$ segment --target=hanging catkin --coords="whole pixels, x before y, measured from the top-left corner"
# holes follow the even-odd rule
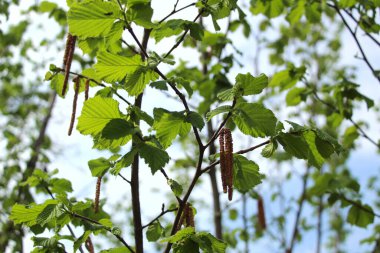
[[[89,96],[89,84],[90,80],[88,79],[86,79],[85,86],[85,101],[88,100]]]
[[[223,192],[226,193],[228,192],[228,199],[232,201],[233,193],[233,142],[231,133],[230,129],[226,128],[222,128],[219,135],[220,153],[220,159],[221,175],[223,188]]]
[[[75,83],[74,94],[73,102],[72,111],[71,117],[70,124],[68,132],[69,137],[72,133],[74,125],[76,113],[77,102],[79,90],[80,84],[80,78],[77,76],[74,80]]]
[[[265,216],[264,205],[263,200],[261,196],[259,196],[257,204],[258,208],[258,223],[260,227],[260,229],[265,230],[266,228],[266,221]]]
[[[102,177],[98,177],[97,180],[96,189],[94,205],[94,212],[98,214],[99,208],[100,193]]]
[[[186,227],[195,227],[194,216],[193,209],[191,205],[192,204],[186,203],[186,205],[184,211]]]
[[[71,34],[68,34],[67,38],[66,45],[63,62],[65,71],[65,75],[64,80],[62,91],[62,96],[64,96],[66,92],[67,88],[68,81],[70,73],[71,65],[73,58],[75,48],[76,36],[72,36]]]
[[[220,160],[221,176],[223,191],[225,193],[227,193],[227,188],[226,171],[226,159],[224,146],[225,141],[224,136],[225,138],[224,132],[225,134],[225,128],[221,129],[219,136],[220,152]]]

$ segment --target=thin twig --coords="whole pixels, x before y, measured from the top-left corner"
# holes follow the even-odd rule
[[[379,149],[380,149],[380,145],[374,140],[369,136],[366,133],[359,125],[359,124],[350,117],[348,119],[357,129],[361,135],[361,136],[365,138],[373,144]],[[318,94],[313,88],[312,91],[312,92],[315,98],[323,104],[325,105],[335,112],[340,113],[338,109],[334,106],[321,98]],[[308,87],[312,87],[309,84],[305,83]]]
[[[228,120],[232,115],[232,109],[235,107],[236,103],[236,99],[235,97],[232,103],[231,110],[222,122],[217,130],[218,131],[215,131],[213,135],[206,145],[205,146],[206,149],[211,143],[215,141],[217,137],[218,137],[221,130],[227,122]]]
[[[177,42],[178,43],[175,43],[171,49],[167,52],[163,58],[165,59],[166,58],[180,45],[185,38],[187,34],[190,30],[190,28],[189,28],[185,30],[183,34]],[[193,22],[197,22],[195,21],[202,15],[202,11],[201,10],[193,21]]]
[[[123,176],[123,175],[119,173],[118,176],[119,176],[125,181],[130,184],[131,184],[131,181],[130,181]]]
[[[161,213],[158,215],[152,220],[147,224],[143,226],[142,225],[142,229],[146,229],[145,228],[150,226],[151,225],[160,218],[167,213],[176,211],[179,209],[177,208],[169,209],[165,210],[165,206],[166,205],[162,204]]]
[[[87,79],[93,82],[99,86],[104,87],[104,88],[107,87],[111,88],[112,91],[116,96],[129,105],[131,105],[131,103],[118,93],[116,89],[112,87],[107,86],[104,84],[94,79],[78,73],[70,71],[69,73],[73,75],[75,75],[81,78]],[[64,69],[59,69],[59,68],[56,70],[63,72],[64,72]]]
[[[71,211],[66,210],[69,214],[76,218],[78,218],[84,221],[86,221],[90,223],[103,226],[105,230],[106,230],[111,233],[125,246],[133,253],[135,253],[135,252],[129,244],[120,236],[111,232],[113,231],[109,228],[104,226],[104,225],[97,221],[87,217],[81,215],[74,212],[69,212]]]
[[[372,73],[379,82],[380,84],[380,77],[377,75],[375,70],[369,61],[355,33],[351,28],[337,6],[335,4],[333,7],[336,11],[342,20],[344,24],[350,33],[353,37],[360,51],[363,58],[363,59],[372,72]]]
[[[307,193],[306,195],[307,189],[307,182],[309,177],[310,167],[307,167],[307,169],[305,174],[303,177],[303,185],[301,194],[298,205],[298,209],[296,215],[295,223],[294,225],[293,232],[289,248],[286,251],[286,253],[292,253],[294,247],[299,231],[299,224],[303,207],[304,203],[306,199]]]
[[[249,148],[241,150],[236,152],[236,154],[242,154],[247,153],[256,149],[270,143],[270,140],[268,140],[264,142]],[[202,168],[202,173],[204,173],[206,172],[212,168],[220,163],[220,160],[218,160],[209,165],[203,169]]]
[[[178,0],[174,6],[173,11],[166,16],[158,22],[160,24],[166,20],[170,17],[175,14],[192,6],[195,6],[196,3],[192,3],[185,6],[177,10],[176,8],[178,3]]]

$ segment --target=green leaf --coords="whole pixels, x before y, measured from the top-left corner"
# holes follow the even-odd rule
[[[151,22],[151,19],[153,15],[153,10],[150,5],[150,1],[144,1],[144,3],[133,3],[133,5],[128,2],[128,6],[126,14],[127,16],[127,20],[135,23],[138,25],[148,29],[153,27],[156,25]]]
[[[276,141],[272,141],[264,147],[261,153],[262,156],[268,158],[272,156],[274,152],[277,148],[278,145]]]
[[[289,13],[286,18],[291,25],[297,24],[301,18],[304,14],[305,10],[305,2],[304,0],[300,0],[295,4]]]
[[[139,66],[134,72],[126,77],[125,89],[126,89],[131,96],[135,96],[140,94],[141,93],[142,93],[146,86],[148,84],[152,81],[154,81],[159,77],[157,73],[152,69],[148,67],[144,66]]]
[[[302,66],[298,68],[292,65],[291,65],[285,70],[281,71],[274,74],[269,84],[269,87],[274,87],[278,86],[282,89],[288,89],[294,86],[304,75],[306,71],[306,67]]]
[[[175,196],[179,197],[182,194],[183,190],[182,185],[181,185],[176,181],[172,179],[169,179],[167,182]]]
[[[76,3],[72,5],[68,12],[68,20],[69,30],[71,34],[78,36],[82,38],[95,37],[105,37],[110,31],[114,23],[119,16],[120,12],[119,7],[115,2],[106,2],[98,0],[93,1],[88,1],[80,3]]]
[[[170,146],[172,142],[176,137],[179,133],[182,136],[186,136],[190,129],[192,124],[185,122],[185,117],[183,112],[171,112],[161,108],[154,108],[154,117],[155,121],[154,122],[153,127],[156,131],[157,138],[165,149]]]
[[[249,160],[243,156],[241,155],[234,154],[233,159],[234,173],[233,184],[236,189],[242,192],[246,192],[253,188],[255,186],[261,183],[264,177],[259,171],[259,166],[254,162]]]
[[[88,161],[88,165],[91,171],[92,176],[95,177],[100,177],[104,175],[111,166],[111,164],[108,159],[102,157],[100,158]]]
[[[209,233],[205,232],[200,232],[195,235],[192,236],[192,240],[196,241],[199,245],[199,247],[204,251],[202,252],[211,253],[225,253],[227,246],[227,244],[220,240],[215,237]]]
[[[65,97],[69,89],[67,87],[65,94],[62,96],[63,85],[64,81],[64,75],[60,73],[58,73],[52,77],[50,85],[52,89],[56,91],[57,94],[61,97]]]
[[[158,147],[152,142],[144,142],[146,143],[142,143],[139,147],[139,151],[140,157],[144,159],[144,160],[149,166],[151,168],[152,174],[155,174],[155,172],[161,169],[169,162],[170,158],[167,152]]]
[[[88,230],[86,230],[74,243],[74,253],[76,252],[83,243],[85,243],[89,236],[91,235],[92,231]]]
[[[233,107],[228,105],[224,105],[219,107],[218,107],[211,111],[206,114],[206,118],[208,122],[209,121],[212,120],[210,119],[217,115],[223,113],[230,112],[232,108]]]
[[[51,192],[54,193],[58,194],[63,193],[72,192],[73,190],[71,182],[69,180],[65,179],[52,178],[49,182],[51,186]]]
[[[254,77],[249,73],[248,73],[244,75],[239,73],[236,77],[236,86],[243,90],[243,95],[247,95],[260,94],[264,88],[266,88],[268,84],[268,77],[264,74],[262,74],[256,77]]]
[[[105,250],[100,251],[100,253],[131,253],[131,251],[127,248],[124,246],[123,247],[113,248]]]
[[[65,211],[63,208],[62,204],[56,203],[52,204],[47,204],[44,208],[38,215],[36,219],[36,223],[42,226],[43,226],[50,222],[55,220],[65,213]]]
[[[163,229],[161,225],[158,221],[156,221],[148,227],[148,229],[146,233],[147,240],[151,242],[155,242],[156,241],[160,238],[163,231]]]
[[[122,82],[126,80],[127,75],[131,75],[143,64],[139,55],[136,55],[132,57],[126,57],[102,51],[98,53],[97,57],[98,61],[94,66],[97,76],[101,79],[105,81],[110,83],[117,82]]]
[[[339,0],[338,4],[340,8],[349,8],[355,5],[358,1],[356,0]]]
[[[357,205],[352,205],[348,213],[347,220],[350,224],[365,228],[374,222],[374,216],[373,209],[368,205],[363,205],[359,202],[358,201]]]
[[[122,169],[131,165],[135,156],[138,152],[138,149],[136,148],[131,148],[133,149],[126,154],[120,159],[116,162],[115,166],[110,171],[110,173],[114,175],[118,175]]]
[[[105,98],[98,96],[93,97],[95,98],[91,98],[84,102],[84,104],[81,115],[78,119],[78,123],[77,128],[82,134],[86,135],[90,134],[92,135],[96,135],[102,132],[106,125],[113,119],[118,119],[122,117],[119,110],[119,103],[115,100],[111,98]]]
[[[235,209],[230,209],[229,212],[229,219],[234,220],[236,220],[238,217],[238,211]]]
[[[331,156],[334,152],[338,154],[341,150],[341,146],[337,142],[337,141],[326,133],[320,130],[313,129],[309,129],[301,126],[294,123],[288,122],[292,124],[293,128],[289,133],[280,133],[276,138],[280,143],[283,147],[287,153],[298,158],[307,160],[309,165],[319,168],[323,165],[324,161]]]
[[[225,101],[230,101],[234,99],[236,95],[236,89],[234,88],[235,86],[234,87],[223,91],[217,94],[217,96],[220,100]]]
[[[168,237],[161,240],[160,241],[161,243],[165,242],[174,243],[178,242],[193,234],[195,234],[194,229],[193,227],[187,227],[183,229],[176,232],[177,233],[173,235]]]
[[[302,95],[305,91],[307,89],[303,88],[292,88],[287,94],[286,98],[286,102],[288,106],[294,106],[299,104],[303,99],[302,100]]]
[[[24,206],[26,205],[15,204],[12,208],[10,216],[10,218],[15,224],[19,224],[23,223],[28,226],[32,226],[36,224],[37,224],[37,218],[45,208],[46,206],[51,205],[57,205],[59,201],[55,200],[47,200],[44,204],[36,205]]]
[[[204,127],[205,123],[202,116],[199,113],[192,111],[186,115],[185,121],[192,124],[192,125],[200,130]]]
[[[159,81],[151,82],[149,85],[153,88],[160,90],[164,90],[166,91],[168,90],[167,83],[166,81],[162,80]]]
[[[234,122],[241,131],[242,133],[256,137],[260,137],[271,136],[275,135],[275,131],[277,120],[272,111],[266,108],[262,105],[257,103],[248,103],[244,102],[238,104],[234,109],[232,118]]]

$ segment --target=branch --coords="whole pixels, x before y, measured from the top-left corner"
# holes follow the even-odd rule
[[[177,42],[178,43],[174,44],[172,48],[167,52],[163,58],[165,59],[166,58],[181,44],[188,32],[189,32],[190,28],[186,29],[182,36],[180,38]],[[194,22],[196,22],[198,18],[202,15],[202,11],[201,10],[193,21]]]
[[[374,212],[373,210],[369,209],[366,207],[353,200],[347,198],[342,194],[340,193],[327,191],[327,193],[333,194],[337,194],[339,197],[345,201],[346,201],[352,205],[353,205],[366,212],[370,214],[376,216],[374,217],[380,218],[380,214]]]
[[[287,248],[286,253],[292,253],[294,245],[298,235],[299,231],[299,225],[301,214],[303,207],[304,201],[306,200],[307,184],[308,179],[310,170],[310,167],[308,167],[304,176],[303,177],[303,186],[300,199],[299,202],[299,206],[296,214],[296,218],[290,245],[288,249]]]
[[[361,136],[365,138],[373,144],[379,149],[380,149],[380,144],[379,144],[369,136],[366,133],[359,125],[359,124],[350,117],[350,118],[347,119],[357,128],[357,130],[360,132]],[[315,90],[316,89],[312,89],[312,92],[315,98],[323,104],[325,105],[335,112],[340,113],[338,109],[333,105],[322,99]],[[304,83],[309,87],[311,87],[308,83]]]
[[[107,87],[111,88],[111,89],[116,96],[118,97],[123,101],[129,105],[131,105],[131,103],[118,93],[116,89],[112,87],[107,86],[104,84],[94,79],[83,75],[75,72],[70,71],[69,73],[73,75],[75,75],[81,78],[86,79],[87,79],[93,82],[99,86],[104,87],[104,88]],[[57,70],[61,72],[65,72],[65,70],[63,69],[57,68]]]
[[[176,8],[178,4],[179,1],[177,0],[171,13],[170,13],[158,22],[160,24],[170,17],[175,14],[192,6],[195,6],[196,3],[192,3],[185,6],[177,10]]]
[[[142,229],[146,229],[145,228],[150,226],[151,225],[160,218],[167,213],[176,211],[179,209],[177,208],[176,208],[164,210],[166,205],[162,204],[161,213],[147,224],[143,226],[142,225]]]
[[[333,7],[336,11],[342,20],[344,24],[350,33],[353,37],[360,51],[363,58],[363,59],[372,72],[372,73],[379,82],[380,84],[380,77],[377,75],[375,70],[369,61],[358,39],[355,33],[348,24],[339,9],[336,5],[333,5]]]
[[[84,221],[94,224],[103,226],[105,230],[106,230],[111,233],[125,246],[133,253],[135,253],[135,252],[132,248],[132,247],[128,245],[128,244],[121,236],[114,234],[110,228],[104,226],[104,225],[97,221],[87,217],[81,215],[70,211],[66,210],[69,214],[76,218],[78,218]]]
[[[254,150],[265,145],[270,143],[270,140],[268,140],[264,142],[254,146],[247,149],[245,149],[235,152],[237,154],[244,154]],[[211,169],[212,168],[220,163],[220,160],[214,162],[208,166],[206,168],[202,169],[202,173],[204,173]]]
[[[214,142],[217,137],[218,137],[221,130],[227,122],[228,120],[232,115],[232,111],[230,111],[227,115],[225,119],[222,122],[217,130],[218,131],[215,131],[213,135],[206,145],[205,146],[206,149],[210,144]],[[231,109],[233,109],[235,107],[236,103],[236,99],[235,97],[232,103]]]
[[[131,184],[131,181],[127,179],[121,174],[119,172],[118,176],[119,176],[125,181],[130,184]]]

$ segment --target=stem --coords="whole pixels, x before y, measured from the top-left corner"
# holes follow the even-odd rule
[[[372,73],[379,82],[380,84],[380,77],[376,75],[375,69],[373,67],[369,61],[356,35],[356,34],[351,28],[337,6],[335,4],[333,7],[336,11],[342,20],[345,26],[348,30],[354,39],[360,51],[363,58],[363,59],[372,72]]]
[[[288,249],[287,248],[286,253],[292,253],[299,231],[299,224],[303,207],[304,203],[306,199],[307,183],[309,175],[310,169],[310,167],[308,167],[304,176],[303,177],[303,186],[299,203],[298,209],[296,214],[296,218],[290,245]]]
[[[164,210],[165,206],[163,203],[162,206],[161,213],[147,224],[143,226],[142,225],[142,229],[146,229],[145,228],[150,226],[151,225],[160,218],[167,213],[176,211],[179,209],[177,208],[170,209]]]
[[[177,10],[176,8],[178,3],[178,1],[177,1],[171,13],[170,13],[158,22],[160,24],[173,15],[179,12],[192,6],[195,6],[196,3],[192,3],[185,6]]]
[[[318,210],[318,215],[317,220],[318,218],[317,229],[317,244],[316,253],[320,253],[321,252],[322,236],[322,222],[323,206],[323,196],[321,196],[319,197]]]
[[[140,194],[139,196],[139,154],[135,154],[133,162],[131,168],[131,181],[130,183],[131,187],[132,203],[133,221],[134,225],[135,245],[137,253],[143,253],[144,249],[143,244],[143,229],[141,219]],[[147,44],[149,40],[150,30],[145,29],[144,32],[142,45],[138,43],[141,48],[141,57],[144,62],[146,55]],[[140,109],[142,105],[143,93],[141,93],[136,99],[134,106]],[[136,146],[137,144],[133,139],[132,143],[132,147]],[[139,126],[139,119],[135,119],[135,123]],[[133,36],[134,34],[131,28],[129,28],[130,31]]]
[[[211,186],[212,190],[213,205],[214,211],[213,210],[214,216],[215,235],[218,239],[222,239],[223,235],[222,224],[222,214],[220,202],[220,196],[217,181],[216,171],[214,168],[210,169],[208,173],[210,177]],[[216,148],[214,143],[211,143],[209,147],[209,152],[210,156],[214,154],[216,154]],[[213,131],[212,123],[210,120],[207,124],[208,131],[208,135],[212,137]]]

